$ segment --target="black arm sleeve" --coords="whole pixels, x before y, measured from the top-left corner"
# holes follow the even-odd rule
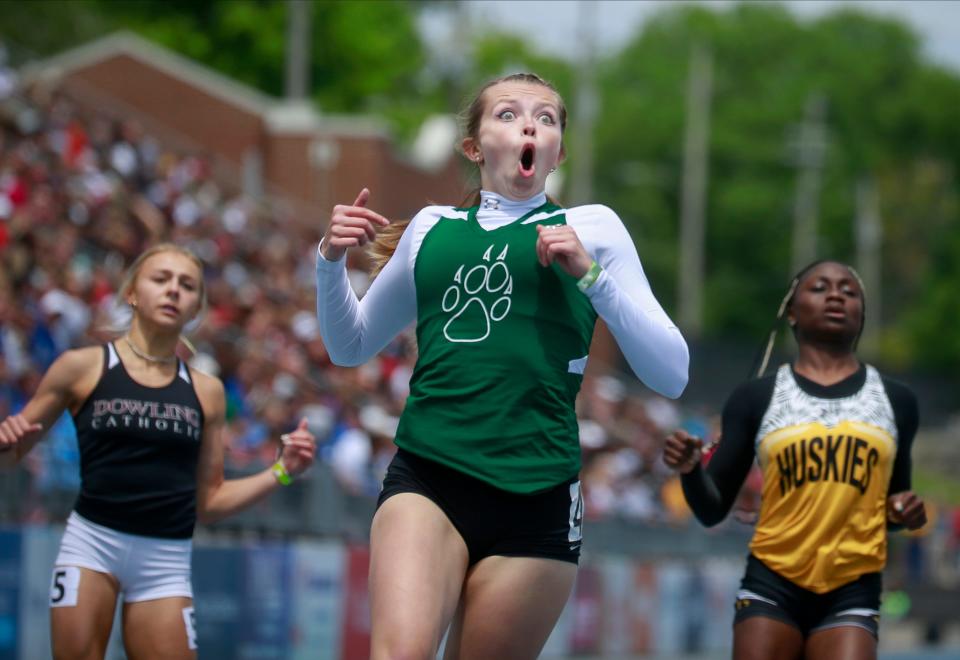
[[[775,375],[761,379],[747,382],[736,389],[726,402],[723,410],[721,439],[706,469],[699,466],[681,478],[684,495],[696,517],[704,526],[712,526],[722,521],[728,514],[753,463],[755,454],[754,443],[760,423],[772,397]]]
[[[919,410],[917,398],[911,390],[899,382],[883,377],[883,383],[893,410],[898,433],[897,450],[887,494],[894,494],[911,490],[911,448],[919,423]]]

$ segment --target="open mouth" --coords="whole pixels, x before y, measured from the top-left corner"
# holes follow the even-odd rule
[[[533,176],[535,169],[534,162],[535,152],[535,148],[532,144],[528,144],[523,147],[519,162],[521,175],[528,177]]]

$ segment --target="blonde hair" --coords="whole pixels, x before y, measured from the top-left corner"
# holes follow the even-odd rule
[[[163,242],[152,246],[140,254],[128,268],[117,293],[117,304],[127,303],[127,299],[133,288],[145,262],[154,255],[165,253],[174,253],[189,258],[198,268],[200,275],[198,285],[199,289],[200,305],[195,318],[200,318],[205,313],[208,304],[204,279],[204,265],[198,256],[185,247],[169,242]],[[197,349],[181,334],[179,338],[194,354]],[[113,328],[121,332],[130,328]]]
[[[759,361],[759,367],[755,370],[755,378],[763,377],[769,362],[781,323],[793,303],[795,295],[799,286],[814,268],[827,263],[834,263],[846,269],[857,282],[860,288],[861,298],[861,320],[860,327],[853,341],[852,350],[856,350],[865,322],[866,316],[865,285],[859,273],[850,265],[839,261],[828,259],[821,259],[813,262],[799,271],[791,281],[787,291],[781,302],[772,327],[769,333],[767,340],[754,365]],[[796,328],[792,328],[794,334],[796,337]]]
[[[376,238],[373,242],[368,243],[366,252],[372,263],[371,272],[371,278],[376,277],[395,252],[399,241],[411,220],[407,219],[393,222],[385,227],[379,229]]]

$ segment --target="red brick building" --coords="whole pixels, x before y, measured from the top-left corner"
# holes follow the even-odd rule
[[[131,33],[116,33],[28,67],[27,77],[57,87],[79,103],[106,114],[140,121],[151,134],[181,149],[202,153],[210,158],[220,179],[254,194],[265,193],[283,199],[310,222],[327,218],[333,203],[350,203],[364,185],[372,190],[371,205],[390,217],[405,218],[429,202],[459,203],[466,192],[462,159],[454,150],[455,132],[451,129],[433,138],[449,143],[449,149],[433,144],[431,164],[398,152],[383,124],[373,117],[324,115],[308,103],[277,100]]]
[[[155,137],[184,150],[202,153],[210,159],[220,180],[255,195],[265,193],[290,207],[305,222],[325,224],[334,203],[350,203],[365,185],[372,191],[370,206],[394,219],[409,217],[428,203],[461,203],[469,189],[463,158],[456,151],[457,136],[450,119],[430,122],[436,130],[428,143],[428,157],[400,154],[383,124],[373,117],[324,115],[309,104],[278,100],[133,34],[121,31],[28,67],[24,75],[60,89],[81,105],[120,119],[136,119]],[[620,362],[617,349],[603,323],[599,322],[592,350],[591,369]]]

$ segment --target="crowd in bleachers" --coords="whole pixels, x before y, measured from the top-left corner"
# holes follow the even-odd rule
[[[145,132],[136,120],[82,112],[68,97],[39,85],[23,91],[13,85],[0,89],[0,368],[0,414],[5,415],[22,407],[50,363],[67,348],[104,341],[122,332],[127,310],[113,295],[126,267],[148,244],[167,239],[189,246],[204,260],[209,306],[200,325],[189,335],[197,354],[181,348],[182,356],[224,380],[228,405],[226,436],[228,470],[243,472],[272,463],[278,437],[304,415],[321,443],[320,457],[329,464],[345,491],[374,497],[393,450],[392,438],[405,397],[416,351],[411,331],[400,337],[368,365],[350,370],[332,367],[320,338],[314,312],[314,252],[323,224],[285,215],[282,206],[247,198],[214,176],[214,166],[202,155],[177,152]],[[715,432],[704,419],[684,419],[676,403],[637,392],[613,374],[587,377],[580,403],[587,517],[621,516],[644,521],[682,520],[686,516],[679,491],[657,455],[664,432],[684,422],[705,435]],[[78,488],[78,452],[71,422],[64,417],[26,463],[35,490],[73,493]],[[361,267],[351,270],[351,280],[360,292],[369,282]]]
[[[181,347],[181,355],[198,368],[218,375],[225,384],[228,408],[225,434],[227,470],[236,474],[259,469],[273,462],[278,437],[305,415],[320,444],[319,454],[346,493],[374,498],[394,448],[392,441],[417,352],[412,332],[404,333],[364,367],[345,369],[331,365],[320,337],[314,312],[314,250],[322,231],[322,219],[290,218],[283,206],[249,199],[214,176],[214,166],[202,155],[178,152],[148,135],[134,119],[85,114],[69,98],[39,86],[22,91],[0,57],[0,417],[21,409],[45,370],[64,349],[108,340],[122,332],[127,311],[114,295],[125,268],[148,244],[168,239],[190,247],[204,260],[209,307],[190,339],[197,353]],[[584,462],[583,477],[587,521],[613,517],[653,524],[683,524],[690,518],[677,481],[659,460],[663,436],[680,425],[708,440],[718,437],[717,417],[693,412],[640,389],[633,378],[587,372],[578,406]],[[17,509],[24,520],[48,520],[42,503],[57,495],[68,502],[79,488],[79,456],[72,422],[65,415],[25,461],[30,497]],[[925,571],[927,566],[954,566],[953,575],[960,575],[960,510],[943,509],[935,519],[933,541],[913,548],[903,559],[910,571]],[[748,524],[758,505],[759,475],[754,472],[743,492],[735,516]],[[368,285],[368,277],[359,262],[350,277],[359,293]]]

